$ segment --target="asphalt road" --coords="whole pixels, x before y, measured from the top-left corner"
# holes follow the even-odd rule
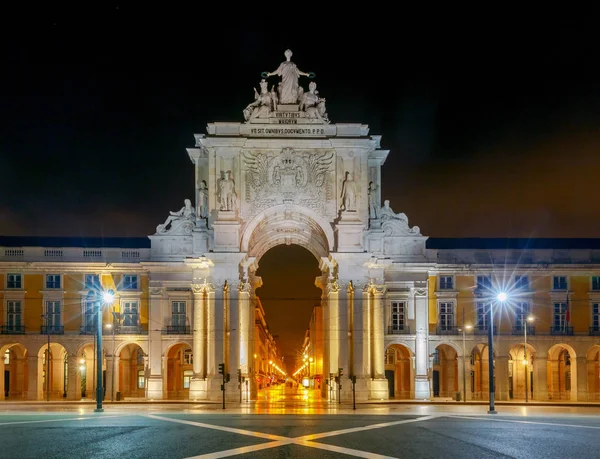
[[[300,458],[383,457],[410,458],[586,458],[599,457],[600,443],[600,414],[598,408],[513,407],[499,410],[498,415],[489,415],[482,406],[466,407],[401,406],[363,407],[355,411],[341,406],[323,414],[271,414],[277,410],[264,409],[265,414],[255,414],[242,407],[221,410],[216,405],[125,405],[105,406],[105,412],[95,413],[93,405],[34,406],[0,405],[0,458],[167,458],[172,459],[206,457]]]

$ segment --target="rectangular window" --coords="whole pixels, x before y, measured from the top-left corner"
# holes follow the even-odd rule
[[[186,323],[186,301],[172,301],[172,325],[175,327],[185,327]]]
[[[183,355],[183,364],[186,365],[192,365],[193,363],[193,357],[192,350],[190,349],[185,349]]]
[[[440,290],[451,290],[454,288],[453,277],[454,276],[440,276],[439,279],[439,286]]]
[[[99,275],[95,274],[85,274],[85,289],[88,290],[95,290],[99,289],[101,284],[100,283]]]
[[[599,331],[600,329],[600,303],[593,303],[592,306],[592,322],[593,330],[595,331]]]
[[[441,330],[452,330],[454,323],[454,302],[439,302],[439,326]]]
[[[395,360],[396,354],[394,349],[393,348],[389,348],[386,352],[386,365],[393,365],[396,363]]]
[[[21,301],[7,301],[7,325],[9,331],[18,331],[21,329],[22,321],[22,306]]]
[[[522,329],[527,323],[527,318],[530,313],[530,307],[528,302],[517,302],[514,304],[515,320],[515,324],[518,329]]]
[[[123,326],[128,327],[139,326],[139,306],[137,301],[124,301],[123,304]]]
[[[145,387],[145,379],[144,370],[139,370],[138,372],[138,376],[137,381],[138,379],[138,383],[137,385],[138,389],[144,389]]]
[[[52,328],[60,327],[61,323],[61,308],[60,301],[46,301],[46,310],[47,316],[49,320],[49,326]]]
[[[565,276],[553,276],[553,290],[567,290],[567,277]]]
[[[183,373],[183,388],[185,389],[189,389],[190,387],[190,383],[193,375],[193,371],[191,370],[185,370]]]
[[[47,274],[46,277],[46,289],[57,289],[61,288],[61,278],[60,274]]]
[[[568,325],[566,319],[567,303],[560,302],[554,303],[553,326],[554,330],[564,330]]]
[[[125,290],[138,290],[138,276],[136,275],[124,275],[123,278],[123,287],[121,287]]]
[[[476,285],[477,290],[490,290],[492,287],[492,280],[490,275],[478,275],[476,279],[477,281],[477,287]]]
[[[96,309],[96,303],[93,299],[93,294],[88,296],[84,304],[84,326],[86,332],[95,332],[97,327],[97,323],[98,315]]]
[[[489,312],[490,304],[483,302],[477,302],[476,306],[477,328],[479,330],[487,330],[489,325]]]
[[[393,331],[404,330],[406,324],[405,319],[405,303],[401,302],[393,301],[391,304],[391,326]]]
[[[19,273],[8,273],[7,276],[7,289],[21,289],[22,287],[22,275]]]
[[[592,276],[592,290],[600,290],[600,276]]]
[[[515,289],[529,290],[529,281],[528,276],[524,276],[517,275],[519,276],[515,276],[515,283],[514,285]]]

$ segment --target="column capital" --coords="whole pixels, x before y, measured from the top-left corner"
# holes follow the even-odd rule
[[[384,295],[386,292],[386,285],[384,284],[378,284],[371,280],[368,285],[368,289],[369,293],[371,293],[375,295]]]
[[[162,296],[164,292],[164,288],[162,287],[150,287],[149,290],[150,295],[153,296]]]
[[[215,291],[215,285],[211,283],[206,282],[206,280],[201,284],[191,284],[191,288],[193,293],[197,295],[197,294],[210,293]]]

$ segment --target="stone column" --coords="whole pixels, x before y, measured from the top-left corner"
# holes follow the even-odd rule
[[[330,278],[327,285],[327,303],[328,307],[324,311],[328,318],[326,324],[329,336],[329,342],[327,346],[329,359],[328,372],[338,374],[340,359],[339,349],[340,333],[340,322],[339,293],[340,287],[336,280]],[[338,400],[338,387],[336,384],[334,398]]]
[[[4,400],[5,398],[5,392],[4,377],[3,377],[1,378],[0,379],[0,400]],[[5,373],[5,366],[3,358],[1,359],[0,360],[0,375],[4,375]]]
[[[533,387],[534,396],[533,398],[537,401],[544,401],[548,400],[548,389],[547,370],[547,366],[548,362],[546,357],[540,357],[539,354],[536,357],[534,364],[534,389]]]
[[[224,292],[222,287],[218,289],[218,296],[216,296],[216,289],[207,293],[207,388],[209,400],[219,400],[222,396],[221,392],[222,376],[218,371],[218,364],[225,363],[224,344],[224,329],[225,325],[224,318]],[[226,366],[224,371],[230,371]]]
[[[162,356],[162,338],[164,290],[159,287],[150,287],[149,291],[150,295],[149,308],[149,323],[156,326],[149,326],[148,337],[148,351],[149,365],[146,384],[147,390],[147,397],[150,399],[163,399]],[[111,383],[107,375],[107,385]],[[108,370],[112,372],[112,365]],[[116,398],[116,389],[113,396]]]
[[[81,400],[81,373],[79,369],[79,360],[77,354],[70,354],[68,357],[68,370],[67,393],[67,400]]]
[[[338,294],[338,314],[339,318],[338,322],[339,336],[339,351],[338,368],[343,368],[343,374],[341,382],[342,388],[342,393],[341,395],[343,400],[352,400],[352,384],[349,378],[352,374],[351,369],[349,345],[349,335],[350,327],[349,322],[350,320],[348,302],[348,289],[352,287],[350,281],[343,281]]]
[[[240,335],[241,331],[240,316],[239,291],[236,285],[227,286],[224,292],[226,296],[226,332],[225,339],[226,351],[225,355],[227,360],[226,369],[230,376],[230,382],[227,386],[226,396],[228,400],[239,401],[239,391],[238,370],[241,369],[240,364]]]
[[[577,375],[576,400],[579,401],[588,401],[587,380],[587,360],[586,356],[576,357],[577,372],[576,370]]]
[[[240,366],[244,378],[249,379],[249,368],[253,359],[253,354],[254,350],[251,345],[253,342],[253,334],[254,330],[252,326],[253,321],[251,317],[250,302],[251,287],[249,283],[240,283],[238,297],[239,311],[239,344]]]
[[[415,317],[416,339],[415,348],[416,352],[415,391],[415,398],[425,400],[431,397],[429,380],[428,379],[428,364],[429,360],[428,345],[428,302],[427,289],[416,289],[414,298],[415,308]]]
[[[37,355],[28,355],[28,383],[27,400],[43,400],[43,382],[42,375],[39,370],[40,370],[38,361],[40,360]]]
[[[495,360],[495,366],[494,370],[495,380],[495,399],[499,401],[505,401],[509,399],[508,394],[508,355],[502,355],[500,356],[496,355]]]
[[[372,300],[372,308],[371,312],[372,320],[372,351],[371,355],[372,375],[370,398],[375,399],[389,399],[389,394],[388,383],[385,377],[384,342],[384,306],[385,284],[371,284]]]

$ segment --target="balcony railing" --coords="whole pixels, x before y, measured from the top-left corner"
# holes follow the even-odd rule
[[[526,328],[522,325],[517,325],[512,327],[512,334],[515,335],[524,335],[525,329]],[[530,335],[535,335],[535,326],[527,325],[527,334]]]
[[[589,335],[592,336],[600,336],[600,326],[591,326],[593,327],[589,327]]]
[[[550,328],[550,335],[567,335],[569,336],[574,335],[574,327],[570,326],[566,327],[553,326],[551,327]]]
[[[405,325],[406,326],[399,326],[391,327],[393,326],[388,326],[388,334],[411,334],[409,326]]]
[[[2,325],[0,329],[0,333],[3,334],[25,334],[25,326],[23,325]]]
[[[44,335],[53,334],[60,334],[60,335],[64,334],[64,326],[56,326],[54,325],[50,326],[46,326],[42,325],[40,333]]]
[[[97,326],[95,325],[85,325],[80,327],[80,334],[87,335],[96,334],[97,332]]]
[[[137,325],[129,326],[122,325],[114,327],[115,333],[116,334],[136,334],[147,335],[148,331],[144,329],[143,329],[141,325]],[[107,330],[106,334],[111,334],[111,332]]]
[[[168,325],[162,330],[162,334],[191,334],[191,327],[189,326],[173,325]]]
[[[436,334],[439,335],[457,335],[459,334],[458,327],[454,326],[440,326],[436,327]]]
[[[483,325],[477,325],[473,327],[473,334],[476,335],[487,335],[488,333],[488,328],[489,328],[487,324]],[[493,331],[494,335],[497,335],[498,331],[498,329],[497,325],[495,325]]]

